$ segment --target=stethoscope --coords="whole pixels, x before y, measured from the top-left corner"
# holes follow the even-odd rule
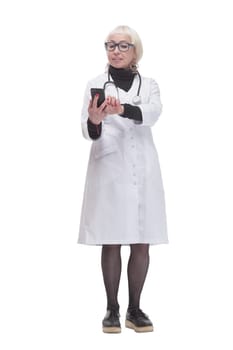
[[[137,105],[141,104],[141,98],[140,94],[142,79],[141,80],[141,76],[138,71],[137,73],[136,73],[139,79],[139,83],[137,93],[137,95],[132,98],[132,101],[134,105]],[[110,78],[110,74],[108,70],[108,80],[104,83],[103,87],[104,91],[105,91],[108,85],[113,85],[117,93],[117,97],[119,100],[119,93],[118,88],[114,82]]]

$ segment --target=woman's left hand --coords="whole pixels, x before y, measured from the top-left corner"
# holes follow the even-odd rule
[[[121,105],[119,100],[114,97],[109,96],[106,98],[107,106],[105,108],[105,112],[108,114],[123,114],[124,110],[124,107]]]

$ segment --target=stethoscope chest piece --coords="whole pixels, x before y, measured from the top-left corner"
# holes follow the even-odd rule
[[[133,104],[136,105],[140,105],[141,103],[141,96],[137,95],[138,96],[134,96],[132,100]]]

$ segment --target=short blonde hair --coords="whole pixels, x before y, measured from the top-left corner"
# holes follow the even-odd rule
[[[131,43],[134,45],[135,49],[136,56],[136,60],[135,64],[137,65],[139,61],[142,57],[143,53],[143,49],[142,42],[137,32],[133,29],[128,26],[124,25],[120,25],[113,29],[108,35],[106,39],[106,42],[112,34],[125,34],[129,36],[131,40]]]

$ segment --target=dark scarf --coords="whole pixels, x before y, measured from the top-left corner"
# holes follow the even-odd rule
[[[128,92],[131,87],[134,79],[135,73],[131,71],[133,70],[121,68],[114,68],[114,67],[110,65],[109,68],[109,72],[116,86]]]

